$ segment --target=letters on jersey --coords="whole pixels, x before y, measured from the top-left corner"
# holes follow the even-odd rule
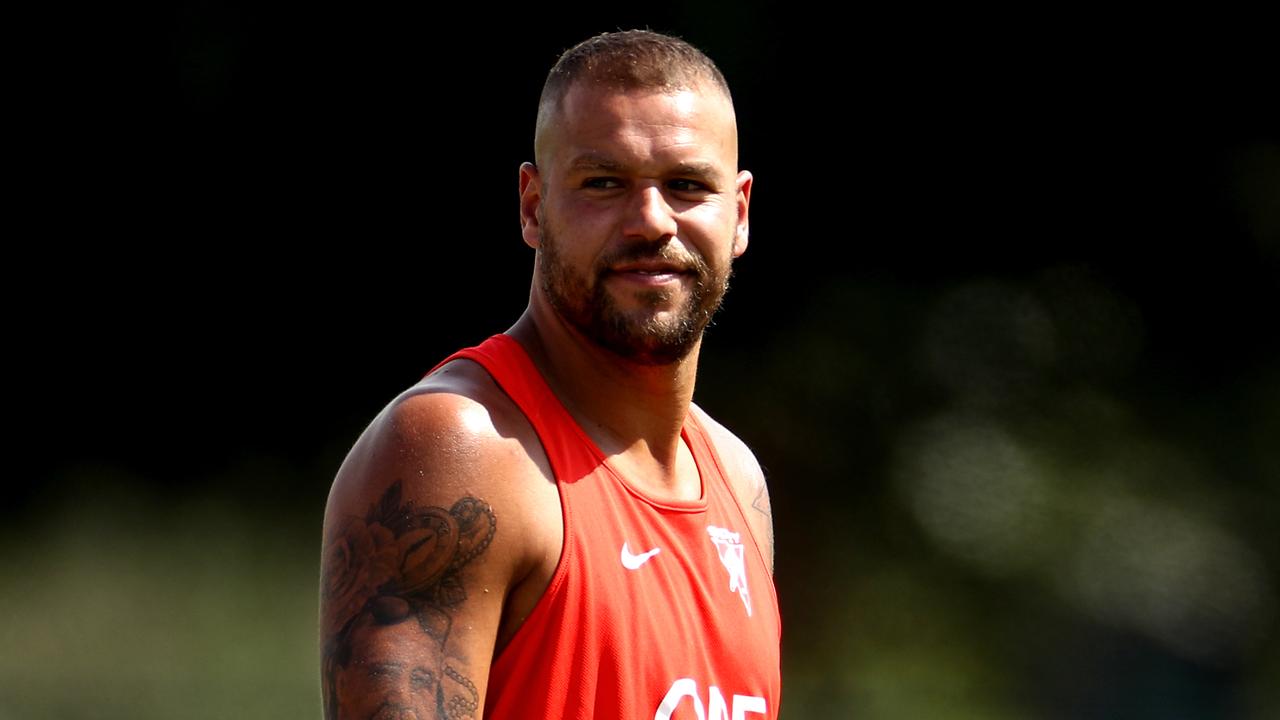
[[[678,708],[682,707],[682,701],[689,700],[683,706],[690,708],[697,720],[748,720],[747,713],[762,715],[767,714],[767,704],[764,698],[755,696],[733,695],[731,705],[727,705],[720,689],[714,685],[709,687],[707,705],[703,704],[696,681],[690,678],[681,678],[674,682],[655,713],[654,720],[680,720],[672,716]]]

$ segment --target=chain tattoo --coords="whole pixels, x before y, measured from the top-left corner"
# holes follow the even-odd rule
[[[478,691],[470,680],[460,674],[451,666],[445,666],[446,675],[464,687],[470,695],[469,701],[456,694],[449,702],[449,717],[454,720],[461,718],[473,718],[478,707]]]

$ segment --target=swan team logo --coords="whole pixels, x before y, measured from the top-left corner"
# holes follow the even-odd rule
[[[714,526],[707,526],[707,531],[711,540],[716,547],[720,560],[728,572],[729,578],[729,590],[737,592],[742,600],[748,616],[752,614],[751,601],[747,583],[744,559],[744,549],[738,533]]]

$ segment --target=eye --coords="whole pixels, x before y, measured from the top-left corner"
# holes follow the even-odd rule
[[[429,689],[435,686],[435,678],[433,673],[428,669],[421,667],[415,667],[412,671],[410,681],[411,687],[416,690],[420,690]]]
[[[675,192],[684,193],[698,193],[709,192],[710,188],[703,183],[690,179],[681,178],[668,181],[668,188]]]
[[[616,189],[622,187],[621,181],[615,177],[588,177],[582,183],[582,187],[590,189]]]

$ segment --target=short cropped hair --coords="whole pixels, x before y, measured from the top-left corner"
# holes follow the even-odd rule
[[[732,107],[732,98],[725,78],[713,61],[701,51],[682,39],[646,30],[631,30],[596,35],[565,51],[549,72],[540,97],[537,124],[539,135],[574,83],[586,82],[621,90],[650,89],[666,92],[692,88],[705,83],[721,91]]]
[[[620,89],[652,88],[665,91],[689,88],[700,82],[710,82],[729,96],[728,85],[715,63],[702,52],[682,39],[644,30],[632,30],[596,35],[565,51],[550,71],[543,88],[539,106],[550,101],[559,102],[574,82],[582,80]]]

